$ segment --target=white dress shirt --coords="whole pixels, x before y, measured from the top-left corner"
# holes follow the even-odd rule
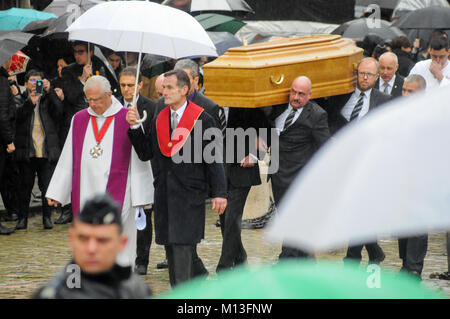
[[[389,86],[388,87],[386,94],[392,95],[391,94],[394,84],[396,77],[396,75],[394,75],[389,82],[387,82]],[[384,87],[385,89],[384,83],[386,83],[380,76],[379,85],[379,91],[383,92],[384,94]]]
[[[356,105],[358,100],[359,100],[361,92],[357,87],[354,92],[348,101],[342,109],[341,111],[341,115],[348,121],[350,121],[350,118],[354,108]],[[370,97],[372,89],[368,90],[364,92],[365,95],[363,101],[363,105],[361,110],[356,120],[359,120],[368,113],[369,109],[370,101]]]
[[[285,124],[285,122],[290,113],[294,108],[289,104],[289,105],[283,113],[282,113],[276,118],[275,123],[276,130],[278,135],[282,132]],[[303,109],[303,107],[296,109],[296,112],[292,121],[290,125],[291,125],[297,120],[301,113]]]

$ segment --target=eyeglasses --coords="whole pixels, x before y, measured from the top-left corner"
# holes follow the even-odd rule
[[[74,50],[74,52],[73,50],[74,54],[82,54],[88,51],[84,50]]]
[[[365,77],[367,76],[369,78],[375,77],[377,74],[370,73],[366,72],[358,72],[358,76]]]

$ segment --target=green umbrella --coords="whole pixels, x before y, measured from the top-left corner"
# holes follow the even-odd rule
[[[330,262],[318,261],[289,260],[281,262],[273,266],[241,267],[219,274],[216,280],[197,279],[174,288],[171,292],[164,294],[159,298],[168,299],[305,299],[426,299],[445,298],[447,297],[424,286],[416,279],[408,274],[396,273],[382,269],[377,265],[370,265],[362,270],[357,263],[344,265]]]
[[[195,19],[202,25],[204,29],[209,31],[224,32],[229,32],[234,34],[242,28],[245,24],[245,23],[234,18],[228,16],[217,14],[201,14],[196,16],[195,15]]]
[[[0,30],[20,30],[26,26],[29,23],[33,21],[49,19],[50,18],[56,18],[57,16],[52,13],[42,12],[37,10],[29,9],[12,8],[8,10],[4,10],[0,11]]]

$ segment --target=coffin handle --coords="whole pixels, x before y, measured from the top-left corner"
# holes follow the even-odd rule
[[[273,84],[278,85],[282,84],[284,80],[284,74],[282,74],[279,79],[280,80],[275,80],[275,78],[272,74],[270,78],[270,79]]]

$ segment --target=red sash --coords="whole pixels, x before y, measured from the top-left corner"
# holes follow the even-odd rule
[[[159,113],[156,122],[156,130],[159,147],[163,155],[167,157],[171,157],[177,153],[182,148],[190,134],[197,120],[204,110],[203,108],[188,100],[188,104],[175,130],[172,135],[174,139],[171,139],[170,132],[170,106],[168,106]]]

